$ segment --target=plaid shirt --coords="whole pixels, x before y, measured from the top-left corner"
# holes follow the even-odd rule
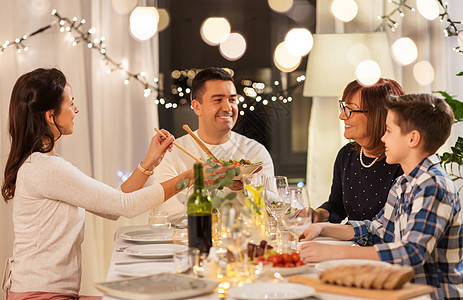
[[[414,282],[420,284],[426,284],[434,286],[434,297],[439,299],[448,298],[459,299],[463,298],[463,265],[462,261],[463,245],[463,214],[459,196],[455,185],[441,166],[439,156],[435,154],[426,158],[412,170],[409,175],[402,175],[397,178],[390,190],[385,206],[372,221],[349,221],[355,232],[354,241],[363,246],[374,246],[381,260],[394,264],[409,265],[413,267],[415,272]]]

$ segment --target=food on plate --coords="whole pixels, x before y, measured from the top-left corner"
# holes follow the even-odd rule
[[[226,160],[224,159],[220,159],[220,162],[225,166],[229,165],[242,166],[255,166],[260,165],[263,163],[261,162],[257,162],[253,163],[248,160],[244,159],[236,160],[230,159]]]
[[[404,284],[408,282],[413,278],[414,274],[413,268],[409,266],[390,265],[390,266],[368,264],[356,265],[350,264],[352,265],[340,265],[327,269],[320,274],[319,278],[326,283],[354,287],[374,289],[385,289],[389,290],[402,288]]]
[[[263,240],[257,245],[252,243],[248,243],[247,250],[248,257],[251,261],[260,257],[267,257],[271,255],[276,253],[273,249],[273,248],[267,241]]]
[[[268,256],[266,260],[264,257],[259,257],[257,260],[256,264],[263,263],[263,264],[268,263],[275,267],[288,268],[297,267],[305,265],[305,264],[300,258],[299,254],[295,252],[291,253],[293,254],[286,253],[278,254],[278,253]]]

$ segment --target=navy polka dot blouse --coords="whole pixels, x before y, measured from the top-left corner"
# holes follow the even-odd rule
[[[339,223],[346,217],[351,220],[371,220],[383,207],[386,201],[389,190],[394,180],[403,173],[399,164],[390,165],[386,163],[384,158],[374,163],[370,168],[366,168],[361,165],[359,158],[359,154],[355,149],[350,142],[339,151],[335,162],[331,193],[328,201],[320,206],[330,212],[329,221],[335,223]],[[374,159],[363,155],[362,159],[365,165],[370,165]]]

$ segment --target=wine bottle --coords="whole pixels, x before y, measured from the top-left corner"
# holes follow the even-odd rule
[[[212,245],[212,237],[211,220],[212,206],[209,198],[204,188],[202,164],[199,163],[194,165],[194,190],[192,195],[188,199],[187,207],[188,223],[188,234],[189,246],[197,248],[202,252],[208,253],[210,248]]]

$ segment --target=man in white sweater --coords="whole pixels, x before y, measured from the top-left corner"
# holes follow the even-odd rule
[[[198,118],[198,129],[195,133],[207,146],[218,159],[232,159],[237,160],[246,159],[252,162],[263,162],[263,168],[260,172],[268,176],[274,176],[274,169],[272,159],[266,148],[256,141],[232,131],[238,116],[237,92],[231,75],[226,71],[220,68],[210,67],[199,72],[192,81],[191,104]],[[173,177],[191,168],[196,161],[175,147],[166,154],[162,162],[156,169],[155,181],[160,182]],[[185,190],[153,210],[169,212],[171,219],[176,219],[186,214],[185,205],[187,198],[187,194]],[[176,142],[198,157],[207,160],[207,155],[197,144],[189,134],[176,139]],[[237,181],[233,189],[240,190],[243,186]],[[238,199],[241,203],[244,198],[242,192],[238,192]]]

